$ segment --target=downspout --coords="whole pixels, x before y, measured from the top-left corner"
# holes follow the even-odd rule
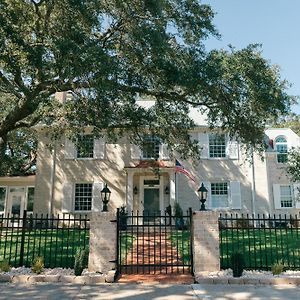
[[[256,197],[256,191],[255,176],[255,172],[254,159],[253,148],[251,151],[251,162],[252,178],[251,186],[252,196],[252,212],[255,216],[256,211],[255,207]]]
[[[56,164],[56,159],[57,149],[56,140],[54,143],[53,153],[53,157],[51,171],[51,176],[50,181],[51,179],[50,188],[50,193],[48,209],[49,211],[49,215],[52,215],[53,213],[53,206],[54,196],[55,182]]]

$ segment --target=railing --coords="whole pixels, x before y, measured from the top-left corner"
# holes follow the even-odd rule
[[[219,219],[220,241],[220,260],[222,269],[230,268],[231,264],[231,256],[233,252],[240,252],[244,254],[245,266],[246,269],[259,269],[266,270],[270,269],[274,263],[282,262],[287,269],[300,269],[300,219],[296,216],[268,216],[262,215],[252,216],[246,215],[236,216],[221,215]]]
[[[140,215],[138,211],[136,214],[121,215],[118,208],[117,217],[117,260],[119,273],[134,274],[132,273],[153,274],[176,273],[192,273],[192,267],[193,263],[192,259],[191,230],[191,219],[192,217],[191,210],[179,217],[172,216],[166,213],[162,214],[160,212],[154,213],[145,212]]]
[[[39,256],[44,258],[45,267],[69,267],[73,268],[74,264],[74,256],[78,248],[84,248],[88,246],[89,242],[89,219],[85,216],[78,216],[64,215],[55,217],[46,215],[32,215],[28,216],[25,210],[22,218],[14,215],[0,216],[0,261],[7,260],[11,266],[30,266],[34,258]]]

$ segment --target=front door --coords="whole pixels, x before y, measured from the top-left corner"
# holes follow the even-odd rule
[[[159,215],[159,206],[160,208],[159,201],[159,188],[145,188],[144,191],[144,215],[146,216],[150,216]]]

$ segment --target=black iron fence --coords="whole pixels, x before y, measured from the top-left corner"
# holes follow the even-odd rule
[[[29,215],[24,211],[23,217],[11,215],[5,216],[0,216],[0,261],[7,260],[11,266],[30,266],[34,258],[38,256],[44,258],[45,267],[68,267],[73,268],[74,264],[74,256],[78,248],[86,248],[89,244],[89,220],[86,216],[58,215],[57,217],[45,215]]]
[[[220,260],[222,269],[231,268],[231,255],[235,252],[240,252],[244,254],[245,266],[246,269],[259,269],[266,270],[270,269],[274,263],[282,262],[287,269],[300,269],[300,219],[296,216],[272,216],[259,215],[255,216],[243,215],[240,216],[236,215],[221,215],[219,219],[220,241]]]
[[[136,273],[145,274],[183,273],[192,273],[193,259],[192,255],[191,232],[191,221],[192,215],[190,210],[185,214],[178,216],[174,216],[166,212],[162,214],[160,212],[154,213],[145,212],[140,215],[138,211],[136,214],[121,214],[118,208],[117,215],[117,264],[119,273],[132,274]]]

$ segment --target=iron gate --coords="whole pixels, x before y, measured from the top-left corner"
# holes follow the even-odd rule
[[[136,213],[126,214],[118,209],[117,212],[117,266],[119,274],[150,274],[183,273],[192,273],[193,260],[192,253],[191,225],[192,217],[192,210],[190,209],[184,214],[180,216],[175,216],[165,211],[163,215],[159,212],[155,213],[143,212],[142,214]]]

